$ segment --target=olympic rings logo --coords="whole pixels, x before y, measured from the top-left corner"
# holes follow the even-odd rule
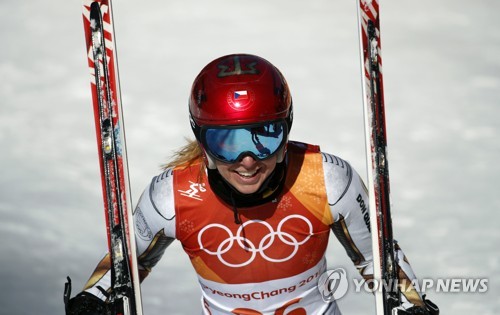
[[[211,255],[217,256],[220,261],[227,266],[235,268],[246,266],[252,262],[258,254],[267,261],[276,263],[288,261],[296,254],[300,246],[308,241],[313,233],[313,228],[311,223],[306,217],[299,215],[291,215],[282,219],[278,225],[276,232],[269,223],[261,220],[251,220],[244,223],[239,227],[235,236],[232,231],[224,225],[215,223],[206,226],[198,233],[198,244],[202,250]],[[289,220],[294,218],[299,219],[306,223],[309,229],[308,234],[302,241],[298,241],[293,235],[282,230],[284,224]],[[221,229],[227,233],[228,237],[219,244],[216,251],[208,250],[203,244],[202,237],[205,232],[211,229]],[[252,224],[260,224],[267,228],[268,232],[260,241],[258,245],[247,238],[241,235],[245,227]],[[276,237],[282,242],[287,245],[292,246],[292,251],[288,256],[281,258],[271,258],[264,252],[272,246],[276,239]],[[251,253],[250,257],[245,261],[241,263],[232,263],[225,260],[223,256],[236,244],[242,249]]]

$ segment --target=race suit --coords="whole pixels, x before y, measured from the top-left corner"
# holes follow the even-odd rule
[[[200,161],[190,165],[168,169],[153,179],[140,198],[134,213],[139,270],[142,276],[147,275],[162,256],[166,248],[176,239],[180,241],[198,276],[203,314],[341,314],[335,301],[325,302],[318,287],[318,280],[327,268],[325,256],[330,230],[334,233],[361,274],[366,279],[371,279],[373,272],[369,212],[366,188],[356,171],[345,161],[338,157],[321,152],[317,146],[294,142],[289,142],[287,151],[285,184],[279,195],[270,202],[261,205],[237,209],[240,222],[235,224],[233,206],[222,201],[212,190],[205,177],[200,176]],[[107,289],[110,285],[109,255],[105,255],[86,285],[85,290],[104,300],[104,296],[97,286]],[[398,247],[400,277],[411,280],[415,277],[404,255]],[[421,294],[411,286],[405,290],[404,302],[422,306]]]

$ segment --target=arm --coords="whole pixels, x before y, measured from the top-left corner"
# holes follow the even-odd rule
[[[363,278],[367,280],[373,279],[373,259],[372,252],[367,190],[359,175],[346,161],[329,154],[323,154],[324,160],[323,164],[328,198],[334,222],[331,228],[351,259]],[[423,307],[425,302],[420,293],[411,283],[416,278],[408,260],[399,246],[396,246],[396,254],[398,258],[400,287],[402,294],[402,301],[405,308],[418,307]]]
[[[160,259],[167,248],[175,238],[175,210],[173,196],[173,173],[169,170],[154,178],[144,191],[134,211],[135,237],[137,249],[139,274],[141,282],[148,275]],[[107,291],[109,291],[111,286],[110,263],[110,258],[107,252],[100,261],[84,287],[82,292],[69,301],[67,314],[95,314],[95,310],[103,307],[103,303],[107,298]]]

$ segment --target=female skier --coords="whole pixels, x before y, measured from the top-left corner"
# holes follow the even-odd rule
[[[334,233],[363,277],[368,280],[373,276],[371,240],[366,188],[356,171],[343,159],[321,151],[318,146],[288,140],[293,118],[292,101],[288,85],[280,71],[265,59],[253,55],[237,54],[222,57],[210,62],[194,80],[189,100],[190,123],[196,139],[180,149],[161,174],[154,177],[142,195],[134,212],[139,271],[143,280],[174,240],[180,241],[198,276],[203,314],[341,314],[334,300],[325,299],[325,292],[318,289],[318,281],[327,269],[325,256],[330,230]],[[105,292],[110,286],[109,254],[99,264],[81,293],[69,301],[68,314],[100,314],[106,311]],[[430,314],[420,293],[410,282],[415,277],[405,257],[399,261],[403,308],[402,314]],[[398,247],[398,258],[404,256]]]

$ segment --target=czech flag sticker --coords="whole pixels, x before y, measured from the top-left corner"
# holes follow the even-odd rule
[[[248,99],[248,94],[247,90],[239,90],[234,92],[234,96],[233,97],[235,101],[245,100]]]
[[[236,88],[236,89],[229,91],[227,95],[227,101],[229,105],[235,109],[239,110],[243,110],[247,109],[253,105],[255,97],[253,92],[251,90],[245,89],[240,89]]]

